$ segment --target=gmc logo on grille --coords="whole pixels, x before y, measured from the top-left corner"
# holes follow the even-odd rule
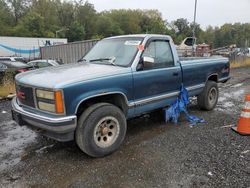
[[[17,94],[16,94],[18,98],[20,98],[24,100],[25,100],[26,96],[25,98],[25,93],[20,91],[17,91]]]

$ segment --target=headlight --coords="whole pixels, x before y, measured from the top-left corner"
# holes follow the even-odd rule
[[[39,109],[51,112],[56,112],[55,108],[55,104],[52,104],[45,102],[38,101],[38,107]]]
[[[64,103],[63,98],[62,91],[49,91],[37,89],[36,91],[37,105],[39,109],[44,110],[50,112],[61,114],[65,113],[64,112]]]
[[[36,92],[36,96],[39,98],[41,98],[53,100],[55,99],[54,92],[48,91],[37,89]]]

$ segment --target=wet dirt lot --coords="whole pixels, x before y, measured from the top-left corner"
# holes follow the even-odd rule
[[[162,112],[156,112],[142,118],[133,119],[128,122],[128,132],[124,143],[118,151],[111,155],[104,158],[94,159],[87,156],[80,151],[74,142],[66,143],[60,143],[40,136],[25,127],[19,127],[11,120],[10,101],[0,102],[0,187],[108,187],[121,188],[134,187],[250,187],[250,137],[238,135],[231,130],[231,126],[237,123],[239,115],[244,104],[244,94],[250,93],[250,68],[240,68],[232,71],[232,79],[225,84],[220,85],[220,96],[217,108],[210,112],[199,111],[194,101],[190,106],[189,110],[191,114],[204,118],[208,123],[190,127],[183,117],[178,125],[164,123]]]

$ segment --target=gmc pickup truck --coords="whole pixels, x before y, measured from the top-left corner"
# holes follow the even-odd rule
[[[229,78],[230,65],[228,59],[220,57],[180,60],[171,37],[164,35],[150,35],[129,35],[106,38],[98,42],[79,62],[60,66],[40,69],[16,75],[16,97],[12,101],[12,117],[20,125],[25,125],[48,137],[61,141],[68,141],[75,140],[81,150],[92,157],[101,157],[110,154],[119,148],[125,137],[127,125],[126,120],[149,112],[158,109],[165,108],[175,101],[178,96],[182,82],[189,92],[189,96],[197,96],[198,106],[204,110],[211,110],[216,106],[218,98],[218,90],[217,83],[226,82]]]

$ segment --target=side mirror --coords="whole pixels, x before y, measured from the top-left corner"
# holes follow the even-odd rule
[[[143,57],[143,63],[146,64],[154,64],[155,60],[154,62],[154,58],[150,57]]]
[[[137,71],[141,71],[145,69],[149,69],[153,67],[155,62],[154,59],[155,58],[149,57],[145,57],[141,58],[141,59],[137,67]]]
[[[143,60],[144,69],[146,70],[151,69],[155,66],[155,62],[154,58],[150,57],[143,57],[142,62]]]

